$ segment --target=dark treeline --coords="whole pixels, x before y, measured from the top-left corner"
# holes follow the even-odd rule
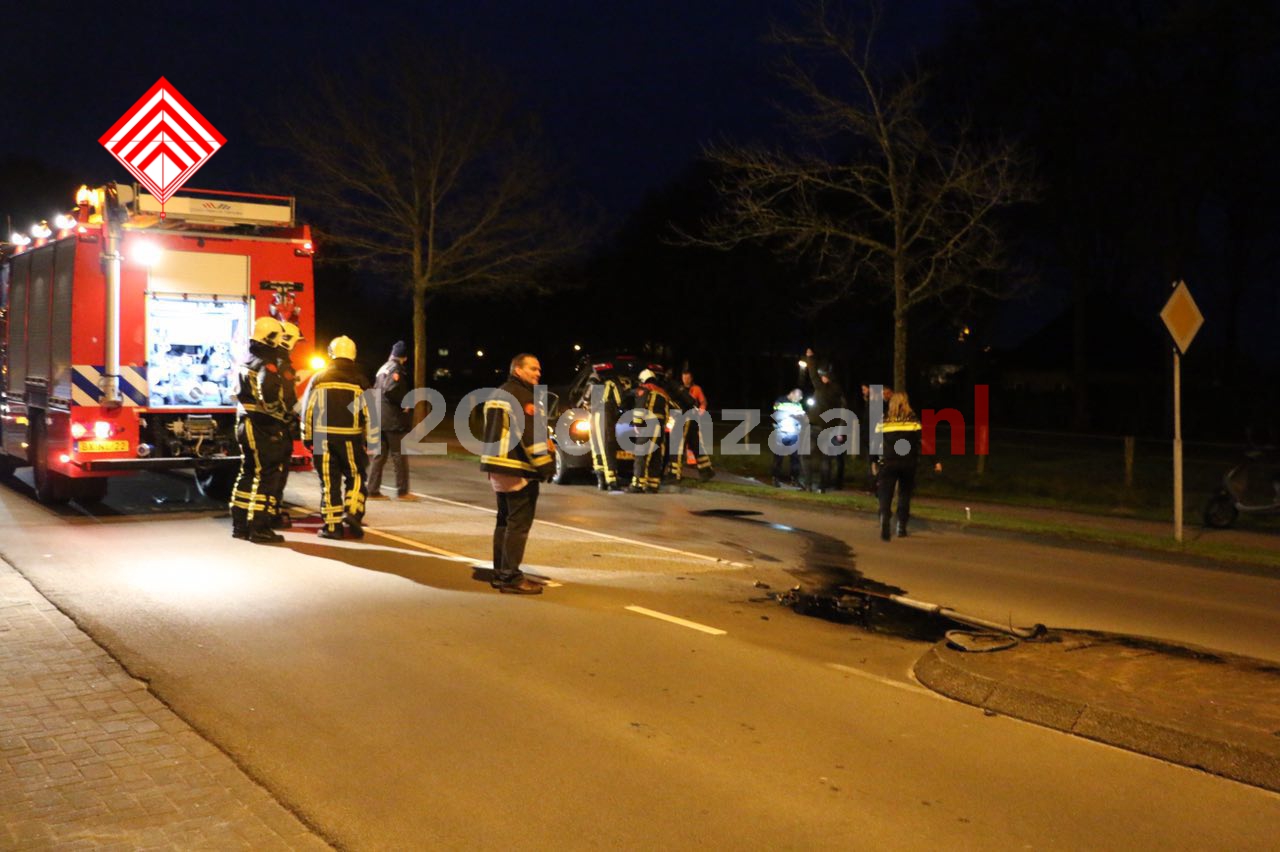
[[[1240,442],[1248,429],[1262,439],[1274,439],[1280,402],[1277,267],[1277,159],[1271,151],[1280,124],[1280,28],[1275,5],[1262,0],[1158,2],[979,0],[950,26],[948,38],[920,61],[931,71],[929,109],[938,126],[966,118],[980,131],[1018,142],[1034,162],[1039,199],[1006,215],[1001,223],[1015,249],[1007,274],[1027,279],[1020,295],[1009,301],[968,301],[921,308],[916,315],[908,385],[923,406],[966,405],[973,382],[990,383],[995,425],[1163,436],[1170,428],[1171,354],[1158,312],[1176,279],[1188,281],[1207,321],[1183,365],[1185,427],[1190,437]],[[596,353],[623,348],[694,369],[717,405],[761,406],[796,382],[795,360],[808,344],[832,358],[845,388],[890,377],[892,335],[888,305],[865,292],[815,310],[803,265],[780,262],[762,247],[720,251],[678,243],[674,231],[692,229],[717,207],[711,166],[700,162],[651,195],[596,255],[566,276],[570,283],[550,297],[513,301],[509,319],[527,318],[534,303],[547,321],[537,340],[558,370],[569,371],[573,341]]]

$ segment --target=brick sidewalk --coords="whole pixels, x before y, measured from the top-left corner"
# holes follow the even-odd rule
[[[8,564],[0,560],[0,849],[328,849],[325,843],[131,676]]]

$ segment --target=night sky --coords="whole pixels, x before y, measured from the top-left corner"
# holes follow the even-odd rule
[[[796,4],[763,0],[634,1],[602,3],[582,0],[449,0],[433,3],[376,3],[63,4],[7,9],[1,61],[8,90],[0,130],[0,156],[34,157],[92,183],[128,177],[96,140],[162,74],[228,138],[228,142],[191,182],[193,186],[242,189],[251,179],[264,190],[290,194],[291,187],[273,185],[269,154],[255,145],[250,128],[286,106],[316,68],[342,69],[350,60],[375,54],[396,37],[464,46],[502,66],[544,118],[546,132],[575,188],[618,218],[685,166],[708,140],[766,135],[775,117],[766,99],[771,88],[766,47],[760,42],[771,20],[793,21]],[[892,3],[882,41],[888,55],[904,56],[938,36],[944,15],[958,0],[910,0]]]

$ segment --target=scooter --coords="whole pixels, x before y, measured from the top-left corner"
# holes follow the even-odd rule
[[[1221,485],[1210,497],[1204,509],[1203,518],[1205,526],[1213,528],[1227,528],[1233,525],[1241,513],[1263,515],[1280,514],[1280,468],[1269,450],[1255,449],[1246,453],[1246,460],[1228,470],[1224,476]]]

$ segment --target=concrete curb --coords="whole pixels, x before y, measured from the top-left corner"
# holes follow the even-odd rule
[[[1006,680],[998,680],[967,670],[958,658],[963,653],[947,649],[945,641],[929,650],[915,665],[914,674],[922,684],[943,695],[997,714],[1008,716],[1276,792],[1280,792],[1280,757],[1245,745],[1209,737],[1065,697],[1026,689]]]

